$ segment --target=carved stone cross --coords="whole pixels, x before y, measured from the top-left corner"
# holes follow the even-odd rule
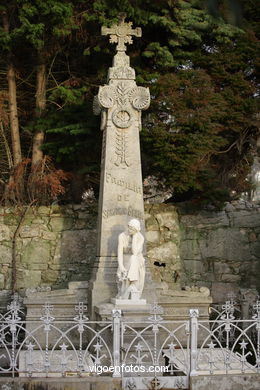
[[[110,43],[117,43],[116,51],[126,52],[126,45],[124,44],[131,44],[133,43],[132,38],[132,36],[141,37],[142,33],[141,28],[139,27],[132,29],[132,22],[126,23],[123,18],[119,23],[118,25],[112,25],[111,28],[110,28],[103,26],[101,30],[101,34],[104,35],[110,35]]]

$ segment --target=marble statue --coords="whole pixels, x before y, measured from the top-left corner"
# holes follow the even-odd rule
[[[118,284],[118,293],[117,298],[122,299],[132,299],[137,300],[141,298],[142,291],[143,291],[145,275],[145,260],[142,253],[143,252],[144,238],[140,231],[141,229],[139,220],[135,219],[131,219],[129,222],[127,231],[121,233],[118,238],[118,268],[117,272]]]

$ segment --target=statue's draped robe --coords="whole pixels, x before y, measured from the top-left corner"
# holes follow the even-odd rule
[[[127,288],[132,282],[140,293],[140,297],[143,290],[144,285],[145,273],[145,260],[142,253],[143,252],[144,238],[142,234],[138,232],[131,236],[125,232],[124,232],[119,235],[118,242],[118,262],[124,266],[127,272],[127,282],[125,288]],[[121,272],[119,268],[118,273]],[[124,292],[122,290],[122,295]]]

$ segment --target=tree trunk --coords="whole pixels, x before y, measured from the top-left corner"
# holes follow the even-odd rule
[[[19,126],[17,106],[16,87],[15,73],[14,69],[13,64],[8,64],[7,76],[9,92],[9,105],[10,125],[11,135],[14,166],[18,165],[22,160],[21,146],[20,139]]]
[[[14,166],[18,165],[22,160],[21,145],[20,139],[19,126],[17,106],[16,83],[15,74],[15,70],[12,62],[10,58],[7,67],[7,76],[9,96],[9,107],[10,127],[12,143],[12,147],[13,157]],[[9,23],[8,18],[5,12],[2,14],[3,20],[3,27],[5,32],[9,33]]]
[[[44,111],[46,107],[46,64],[39,60],[39,64],[37,67],[37,71],[36,94],[36,117],[40,117]],[[39,165],[43,158],[43,153],[41,147],[44,141],[44,132],[39,130],[35,134],[33,139],[32,156],[32,168],[33,168]]]

